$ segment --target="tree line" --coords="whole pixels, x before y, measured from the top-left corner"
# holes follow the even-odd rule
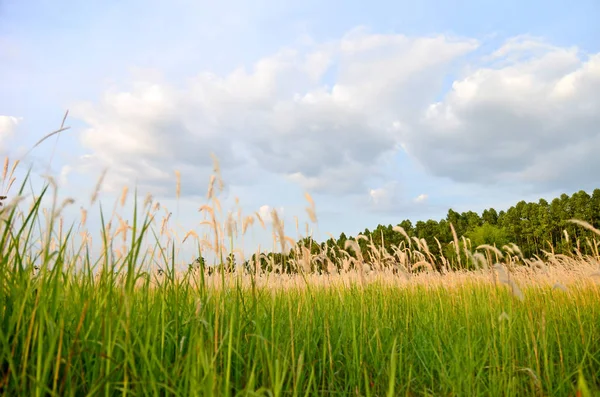
[[[449,264],[454,268],[467,268],[474,265],[472,256],[467,252],[484,245],[502,248],[512,243],[516,245],[522,258],[544,257],[545,253],[563,254],[580,253],[584,255],[598,255],[598,243],[593,232],[569,222],[570,218],[588,222],[596,228],[600,227],[600,189],[595,189],[591,195],[582,190],[571,195],[563,194],[549,202],[543,198],[535,202],[521,201],[505,211],[498,211],[492,207],[480,213],[470,211],[459,213],[449,208],[445,219],[421,221],[414,223],[405,219],[396,225],[379,225],[373,230],[366,229],[359,236],[351,237],[342,232],[339,238],[318,242],[309,237],[303,238],[287,253],[273,253],[263,254],[258,258],[255,254],[241,265],[250,272],[259,265],[263,271],[270,271],[291,273],[303,266],[314,272],[330,272],[332,265],[339,270],[343,265],[343,255],[368,262],[381,259],[383,253],[396,252],[400,249],[408,255],[419,253],[418,258],[424,259],[438,270]],[[231,254],[221,266],[226,270],[233,270],[236,262]],[[360,251],[348,250],[348,240],[356,240]],[[204,259],[200,256],[195,263],[204,265]],[[310,262],[306,263],[307,256],[311,257]]]

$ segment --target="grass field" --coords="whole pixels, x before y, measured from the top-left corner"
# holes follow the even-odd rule
[[[598,282],[599,257],[590,256],[549,256],[543,265],[516,267],[508,255],[476,271],[433,272],[422,265],[421,270],[399,271],[360,266],[326,276],[302,271],[294,275],[243,272],[207,274],[203,269],[177,272],[174,259],[163,258],[164,272],[149,271],[149,263],[165,252],[159,242],[151,257],[143,252],[141,241],[155,230],[152,216],[141,217],[137,212],[127,232],[129,248],[116,255],[110,243],[118,232],[104,225],[105,251],[97,258],[90,258],[85,243],[72,250],[74,230],[61,227],[58,202],[45,217],[40,206],[42,194],[26,209],[7,201],[0,216],[0,394],[10,396],[214,395],[252,395],[477,396],[592,396],[600,391],[600,286]],[[228,233],[217,233],[212,247],[223,245]],[[218,226],[212,205],[214,231],[227,230],[227,225]]]

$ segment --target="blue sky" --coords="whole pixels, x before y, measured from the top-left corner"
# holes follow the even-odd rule
[[[109,167],[101,200],[112,203],[123,185],[138,186],[175,211],[173,220],[183,231],[196,227],[211,168],[210,151],[219,154],[227,190],[222,202],[228,207],[238,195],[245,214],[264,207],[282,208],[289,234],[295,238],[294,214],[306,221],[304,191],[312,193],[320,221],[314,232],[320,239],[343,232],[353,234],[380,224],[396,224],[405,219],[440,219],[450,207],[458,211],[508,207],[522,199],[529,200],[598,187],[597,180],[600,114],[600,4],[596,1],[419,1],[375,2],[309,1],[208,2],[196,1],[44,1],[2,0],[0,6],[0,154],[18,158],[40,137],[57,127],[68,108],[70,130],[46,142],[23,159],[22,173],[30,165],[38,177],[49,168],[60,183],[60,195],[74,197],[73,217],[86,202],[103,168]],[[246,249],[270,242],[270,233],[258,231],[243,243]],[[182,171],[182,198],[175,201],[174,170]]]

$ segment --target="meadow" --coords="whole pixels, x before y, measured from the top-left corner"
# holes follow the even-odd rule
[[[347,241],[340,257],[332,258],[299,245],[283,232],[282,220],[273,212],[273,242],[283,253],[294,249],[285,271],[275,256],[254,255],[249,266],[226,266],[223,258],[235,252],[237,227],[244,233],[256,223],[263,223],[258,214],[242,217],[223,216],[216,191],[221,182],[218,172],[210,181],[206,203],[200,207],[208,233],[190,230],[180,242],[175,239],[153,198],[137,199],[131,225],[113,214],[102,221],[102,254],[91,256],[86,235],[84,212],[78,224],[64,226],[60,212],[74,201],[58,202],[52,177],[36,196],[25,195],[25,181],[17,191],[8,159],[2,177],[9,189],[0,212],[0,394],[36,396],[298,396],[321,395],[388,396],[594,396],[600,392],[600,259],[597,238],[590,243],[596,254],[584,254],[576,249],[568,255],[548,252],[545,258],[523,258],[515,245],[470,247],[455,236],[456,262],[468,257],[478,265],[475,270],[457,269],[450,257],[440,271],[430,262],[426,244],[403,242],[390,253],[373,246],[374,254],[364,258],[355,239]],[[212,251],[215,264],[195,263],[188,266],[177,261],[177,249],[186,240],[194,242],[202,252]],[[308,216],[316,221],[315,204],[308,195]],[[573,222],[599,236],[600,232],[584,221]],[[43,197],[53,196],[51,208],[42,208]],[[90,200],[96,202],[99,185]],[[124,190],[121,202],[127,200],[128,190]]]

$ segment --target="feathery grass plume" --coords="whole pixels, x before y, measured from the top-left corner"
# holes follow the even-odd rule
[[[226,222],[226,236],[230,238],[235,236],[237,239],[237,224],[235,220],[231,211],[229,211],[228,216]]]
[[[524,295],[520,288],[513,279],[509,279],[507,284],[508,284],[511,289],[512,294],[518,299],[521,301],[524,301]]]
[[[105,168],[102,172],[96,183],[95,188],[91,196],[90,204],[93,205],[96,201],[101,188],[103,182],[108,170]]]
[[[421,268],[425,268],[430,271],[433,272],[435,271],[433,267],[430,262],[424,261],[418,261],[411,266],[411,268],[413,272]]]
[[[309,216],[310,220],[314,223],[317,223],[317,219],[315,207],[315,204],[311,196],[308,192],[305,192],[305,197],[309,204],[309,207],[306,207],[306,211]]]
[[[364,266],[364,261],[363,257],[362,252],[358,243],[358,235],[355,241],[350,239],[345,241],[344,248],[347,251],[350,247],[354,251],[357,257],[357,260],[352,262],[359,264],[359,268],[361,284],[364,285],[366,281],[364,275],[365,271]]]
[[[214,212],[213,208],[209,205],[207,204],[203,204],[205,205],[200,206],[198,210],[198,212],[205,212],[211,215],[212,216],[214,216]]]
[[[434,255],[430,252],[427,241],[424,238],[420,239],[420,240],[422,248],[425,254],[430,261],[430,263],[435,264],[435,259]]]
[[[149,193],[147,193],[145,197],[143,206],[146,208],[151,207],[153,202],[153,196]]]
[[[53,136],[61,133],[62,132],[70,129],[70,127],[65,127],[64,124],[66,120],[69,111],[67,110],[63,118],[60,128],[54,131],[49,133],[36,142],[23,156],[23,158],[29,155],[30,152],[46,140]]]
[[[461,261],[458,236],[455,229],[452,223],[450,222],[449,224],[453,238],[453,241],[459,267],[460,269],[461,265]]]
[[[496,271],[499,281],[503,283],[507,282],[509,278],[504,268],[501,263],[497,263],[493,265],[493,269]]]
[[[10,164],[10,160],[8,156],[6,156],[4,162],[3,170],[2,174],[1,183],[1,188],[0,192],[5,194],[9,192],[12,186],[16,179],[13,175],[19,162],[19,159],[14,162],[10,172],[8,172],[9,164]],[[5,198],[0,199],[0,208],[1,206],[1,201],[6,199],[6,196],[0,196]],[[8,178],[8,183],[6,182]]]
[[[13,165],[9,174],[9,178],[11,178],[13,176],[16,169],[16,168],[20,162],[20,161],[18,158],[13,164]]]
[[[248,228],[254,224],[254,220],[255,218],[253,216],[249,215],[243,220],[242,227],[242,235],[245,235]]]
[[[292,238],[288,236],[284,236],[284,238],[290,245],[292,248],[296,243],[296,241]]]
[[[214,191],[214,185],[216,180],[216,176],[215,175],[211,175],[210,178],[207,193],[207,198],[209,201],[212,197],[213,199]]]
[[[42,176],[48,181],[51,186],[54,192],[58,190],[58,187],[55,178],[51,175],[46,175]]]
[[[420,250],[422,249],[421,242],[419,238],[415,236],[413,236],[412,239],[416,244],[417,245],[417,249]]]
[[[509,244],[512,248],[513,252],[517,255],[522,259],[524,258],[523,255],[523,254],[519,247],[514,243],[509,243]]]
[[[410,237],[409,236],[406,232],[404,228],[399,225],[392,227],[392,230],[397,232],[404,236],[405,238],[408,242],[409,246],[411,246],[412,242]]]
[[[260,223],[262,228],[266,230],[266,227],[264,222],[262,218],[258,212],[255,212],[255,214]]]
[[[181,173],[179,170],[175,170],[176,182],[176,198],[178,199],[180,198],[181,190]]]
[[[304,273],[307,274],[311,272],[311,253],[309,249],[307,247],[303,246],[298,246],[299,250],[298,250],[300,253],[299,262],[301,266],[299,270],[300,270]]]
[[[82,207],[80,207],[80,211],[81,217],[80,224],[81,226],[85,226],[87,219],[87,210]]]
[[[366,237],[366,236],[362,234],[358,234],[355,239],[357,242],[361,240],[368,241],[369,241],[368,237]]]
[[[212,226],[213,223],[212,220],[204,220],[199,222],[198,226]]]
[[[213,205],[215,208],[217,212],[222,213],[222,208],[220,202],[220,201],[215,195],[212,199]]]
[[[120,203],[121,207],[124,207],[125,205],[128,193],[128,186],[124,186],[120,197]]]
[[[218,159],[214,153],[211,153],[211,157],[213,161],[213,172],[215,173],[218,185],[219,191],[221,193],[224,189],[224,183],[221,176],[220,165]]]
[[[576,219],[569,219],[568,222],[576,224],[583,227],[588,230],[589,230],[598,235],[600,235],[600,231],[589,223],[588,222]]]
[[[434,237],[434,239],[438,248],[441,257],[444,258],[443,250],[441,242],[439,241],[437,237]]]
[[[507,253],[511,255],[513,255],[515,253],[513,248],[509,245],[508,244],[503,246],[502,245],[502,249]]]
[[[429,253],[429,248],[427,242],[424,238],[420,238],[422,239],[419,239],[420,245],[425,253]]]
[[[125,220],[121,217],[117,215],[119,225],[115,232],[113,236],[113,239],[117,238],[120,235],[122,235],[123,242],[127,242],[127,234],[128,230],[130,230],[133,228],[127,223],[129,222]]]
[[[594,238],[594,242],[587,237],[586,238],[586,244],[589,248],[590,250],[596,258],[600,257],[600,255],[598,251],[598,244]]]
[[[286,253],[286,246],[287,246],[285,238],[283,221],[280,219],[276,209],[272,208],[271,215],[273,222],[273,226],[274,230],[277,234],[280,243],[281,249],[281,253],[284,254]]]
[[[10,178],[8,185],[5,189],[6,192],[10,191],[10,190],[12,186],[16,180],[16,176],[15,178],[14,176]]]
[[[500,282],[509,286],[513,295],[523,302],[524,296],[521,290],[517,284],[510,278],[508,274],[500,263],[496,263],[493,267],[496,271],[498,278]]]
[[[166,235],[167,233],[167,226],[169,221],[172,214],[173,213],[169,212],[168,211],[165,207],[165,213],[166,213],[162,220],[161,225],[161,229],[160,234],[162,235]]]
[[[548,269],[546,264],[545,263],[541,258],[536,255],[536,259],[535,261],[531,261],[530,264],[531,266],[541,270],[545,273],[548,273]]]
[[[74,199],[69,197],[70,198],[65,198],[58,209],[55,211],[53,215],[54,219],[58,218],[62,212],[66,207],[75,203],[75,201]]]
[[[6,156],[4,162],[3,170],[2,174],[2,178],[3,184],[6,179],[6,178],[8,171],[9,162],[9,158],[10,157]]]
[[[15,196],[10,200],[10,201],[5,204],[0,205],[0,219],[4,219],[4,217],[11,213],[13,209],[14,209],[27,197],[21,195]],[[33,202],[32,206],[33,206],[36,200],[33,200]],[[31,208],[30,211],[28,212],[31,212]]]
[[[486,257],[481,253],[479,252],[475,252],[473,255],[474,260],[476,261],[476,265],[478,268],[482,268],[486,270],[488,269],[488,265]]]
[[[495,253],[497,257],[496,261],[500,260],[498,259],[503,259],[504,257],[503,253],[496,247],[488,244],[483,244],[476,247],[477,250],[482,249],[484,249]]]
[[[463,242],[463,250],[465,254],[465,258],[470,258],[469,257],[469,256],[470,240],[466,239],[463,235],[461,238]],[[465,264],[468,265],[468,264],[469,263]],[[468,259],[467,260],[468,263]]]
[[[191,236],[195,238],[196,240],[200,240],[199,236],[198,238],[198,232],[197,234],[195,230],[189,230],[185,235],[183,238],[183,240],[181,242],[182,244]]]

